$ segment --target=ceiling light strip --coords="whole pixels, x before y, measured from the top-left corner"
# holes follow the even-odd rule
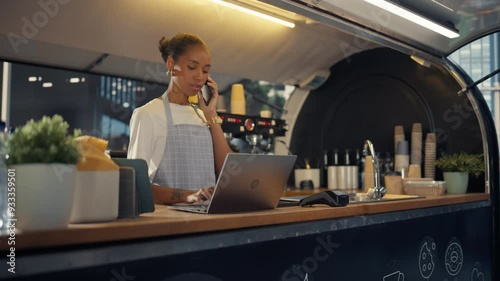
[[[460,36],[458,32],[455,31],[433,22],[415,13],[405,9],[392,3],[385,0],[364,0],[367,2],[380,8],[399,16],[415,23],[430,30],[452,39],[452,38],[456,38]]]
[[[288,27],[290,28],[294,28],[295,27],[295,23],[277,18],[257,11],[247,8],[231,3],[221,0],[212,0],[212,2],[240,11],[247,13],[254,16],[274,22]]]

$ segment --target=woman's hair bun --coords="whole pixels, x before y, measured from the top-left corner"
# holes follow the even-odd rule
[[[172,56],[173,60],[177,60],[178,56],[184,54],[188,48],[193,45],[201,45],[205,47],[208,52],[208,49],[205,43],[197,36],[193,34],[187,33],[180,33],[169,39],[165,38],[165,36],[160,39],[158,47],[164,61],[167,61],[168,56]]]
[[[170,40],[164,36],[159,40],[158,48],[164,61],[166,62],[168,57],[168,47]]]

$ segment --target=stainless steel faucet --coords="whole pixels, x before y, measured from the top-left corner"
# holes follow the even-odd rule
[[[373,188],[369,188],[367,192],[367,196],[372,199],[375,200],[379,200],[384,196],[386,192],[386,188],[381,186],[380,185],[380,179],[378,163],[378,159],[374,150],[373,143],[369,140],[365,140],[363,151],[363,155],[366,156],[371,153],[372,158],[372,162],[374,173],[374,182],[375,186]],[[366,166],[369,163],[365,163]]]

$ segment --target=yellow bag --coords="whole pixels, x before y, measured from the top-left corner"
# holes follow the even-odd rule
[[[105,152],[109,141],[98,138],[90,136],[81,136],[74,139],[77,141],[80,154],[81,158],[76,167],[77,171],[119,171],[119,166],[106,155]]]

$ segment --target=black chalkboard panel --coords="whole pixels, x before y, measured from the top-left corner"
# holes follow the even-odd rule
[[[487,281],[492,280],[492,208],[488,206],[455,212],[445,212],[435,215],[418,217],[419,211],[407,213],[416,218],[379,224],[373,216],[357,218],[344,218],[328,221],[331,231],[321,231],[316,234],[313,228],[310,235],[280,239],[280,232],[276,233],[276,240],[257,243],[245,243],[241,245],[175,255],[170,255],[124,263],[110,263],[105,266],[86,268],[40,276],[34,276],[31,280],[111,280],[186,281],[194,280],[217,281],[258,281],[276,280],[287,281],[322,280],[331,281],[374,280],[378,281],[441,280]],[[175,238],[166,247],[174,250],[178,245]],[[352,225],[351,219],[364,222],[367,226],[358,226]],[[134,253],[123,253],[129,255]]]

